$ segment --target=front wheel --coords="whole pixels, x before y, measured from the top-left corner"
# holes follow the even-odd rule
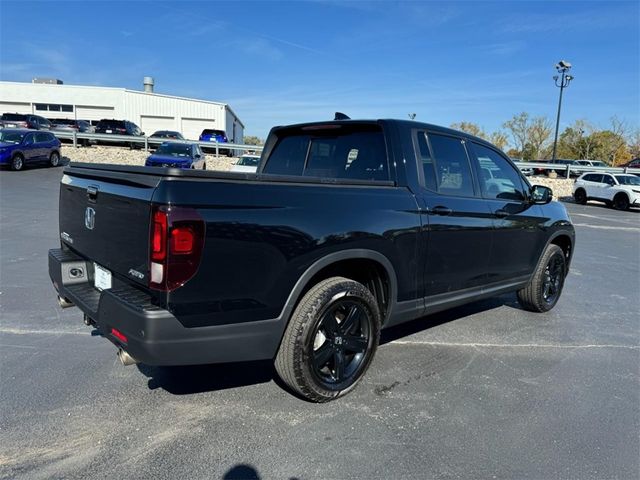
[[[563,251],[558,245],[550,244],[546,248],[538,265],[528,285],[517,292],[518,301],[524,309],[536,312],[546,312],[550,310],[555,306],[561,295],[566,274],[566,259]]]
[[[19,171],[23,169],[24,165],[24,159],[21,154],[17,154],[12,158],[11,164],[11,168],[15,171]]]
[[[577,204],[585,205],[587,202],[587,198],[585,190],[584,191],[581,187],[574,192],[574,199]]]
[[[314,402],[326,402],[348,393],[364,375],[376,352],[380,333],[380,313],[376,300],[368,289],[358,282],[340,277],[333,277],[320,282],[307,292],[295,310],[283,337],[275,362],[275,368],[283,382],[295,392]]]
[[[622,193],[618,193],[614,198],[613,203],[613,207],[618,210],[628,210],[629,208],[629,199],[626,194]]]

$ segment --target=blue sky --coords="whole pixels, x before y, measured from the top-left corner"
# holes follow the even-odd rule
[[[575,79],[564,96],[561,128],[583,117],[604,128],[614,114],[636,127],[640,124],[640,1],[487,2],[367,2],[363,1],[249,2],[52,2],[0,1],[0,80],[28,81],[35,76],[54,76],[70,84],[88,84],[142,89],[142,76],[154,76],[157,92],[229,103],[246,125],[245,133],[264,137],[273,125],[332,118],[337,109],[355,118],[406,118],[409,113],[417,113],[417,120],[444,125],[464,120],[475,122],[492,132],[514,114],[523,111],[555,119],[558,90],[553,84],[554,64],[562,58],[572,62]]]

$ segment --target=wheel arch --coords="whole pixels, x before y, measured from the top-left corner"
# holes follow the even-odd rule
[[[388,258],[380,252],[367,249],[351,249],[329,254],[315,261],[299,278],[291,291],[280,316],[283,321],[283,330],[288,323],[292,313],[300,300],[309,289],[323,279],[333,276],[341,276],[362,282],[363,277],[373,281],[376,288],[372,291],[381,309],[383,324],[387,321],[396,303],[397,295],[397,278],[393,266]],[[372,279],[368,276],[371,272],[376,274]]]

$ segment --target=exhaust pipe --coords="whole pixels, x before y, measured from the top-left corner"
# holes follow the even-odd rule
[[[136,363],[140,363],[125,351],[123,349],[119,349],[117,353],[117,356],[123,366],[128,366],[138,364]]]
[[[64,309],[65,308],[67,308],[75,306],[74,303],[65,298],[58,295],[58,302],[60,307]]]

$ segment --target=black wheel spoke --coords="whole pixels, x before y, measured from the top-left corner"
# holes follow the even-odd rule
[[[328,337],[333,337],[337,332],[339,327],[336,319],[334,310],[329,310],[325,315],[322,321],[322,326]]]
[[[334,354],[334,350],[331,344],[326,340],[325,343],[317,350],[313,351],[313,360],[315,368],[321,369],[324,367]]]
[[[348,336],[344,336],[342,340],[344,349],[350,352],[361,353],[366,351],[368,344],[368,342],[366,338],[358,336],[346,335]]]
[[[361,310],[354,304],[349,310],[347,315],[344,319],[339,326],[339,332],[343,334],[347,334],[354,326],[360,320]]]
[[[343,379],[345,370],[345,356],[343,351],[339,350],[334,350],[334,377],[336,381],[340,381]]]

